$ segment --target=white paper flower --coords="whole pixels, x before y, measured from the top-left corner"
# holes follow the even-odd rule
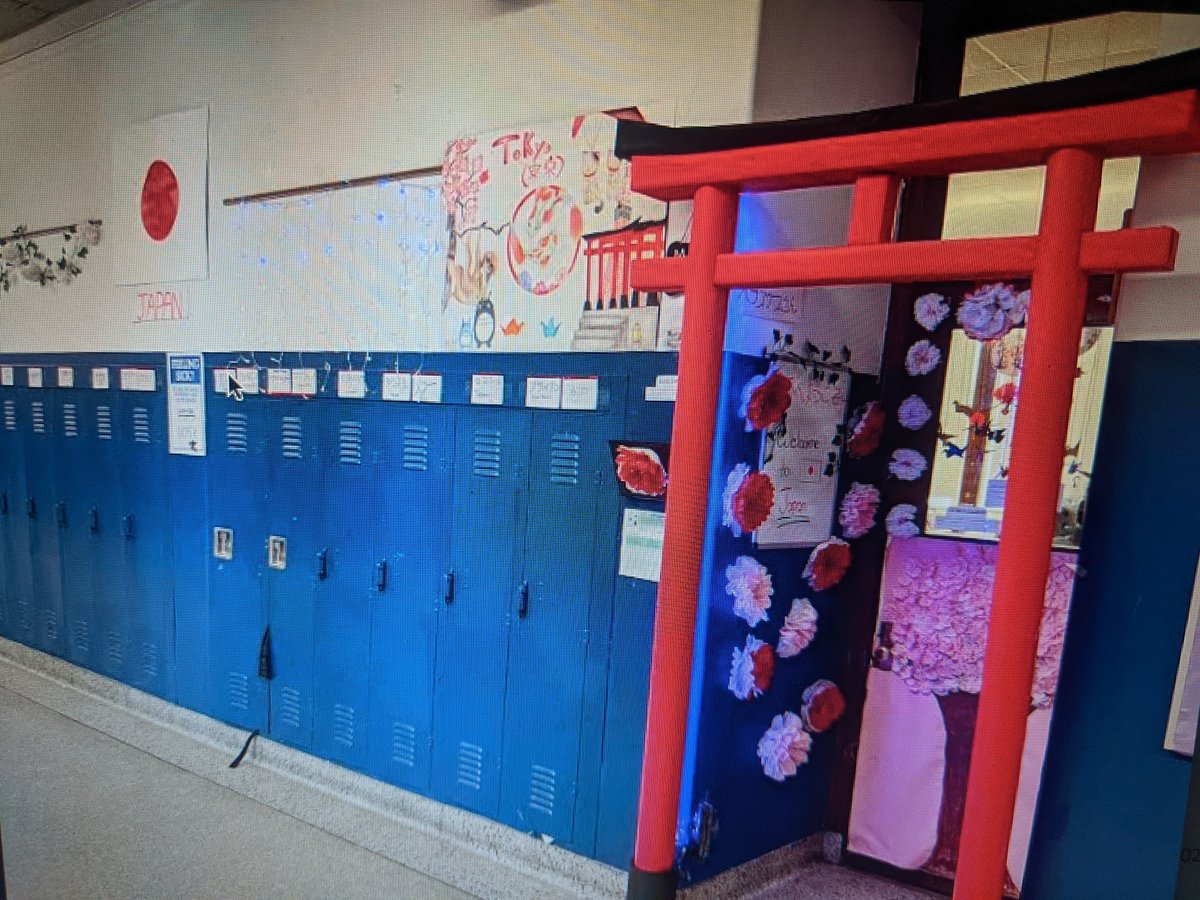
[[[949,314],[950,308],[944,296],[936,293],[930,293],[918,297],[914,305],[914,317],[919,324],[928,331],[932,332],[942,323]]]
[[[760,739],[757,752],[765,774],[779,783],[796,774],[799,767],[807,763],[812,744],[812,736],[805,731],[801,717],[791,711],[774,717],[770,727]]]
[[[926,402],[919,396],[914,394],[906,398],[900,405],[897,412],[898,421],[906,429],[914,431],[921,429],[928,422],[932,415],[932,411]]]
[[[928,340],[923,339],[911,345],[906,355],[906,370],[910,376],[920,376],[928,374],[934,370],[941,363],[941,351]]]
[[[777,644],[777,655],[782,658],[790,658],[796,656],[810,645],[817,633],[818,613],[810,601],[804,598],[793,599],[791,608],[785,619]]]
[[[885,520],[886,528],[889,535],[895,538],[909,538],[918,535],[920,530],[915,521],[917,509],[913,504],[897,504],[888,513]]]
[[[733,651],[728,688],[738,699],[743,701],[759,697],[769,686],[773,675],[775,658],[773,649],[752,635],[748,635],[743,648],[735,647]]]
[[[87,247],[95,247],[100,243],[101,235],[101,226],[96,222],[89,221],[80,227],[79,232],[79,243]]]
[[[19,246],[11,241],[7,241],[0,249],[0,258],[6,263],[13,264],[17,262],[21,259],[21,251]]]
[[[744,463],[739,463],[729,473],[723,495],[723,525],[729,527],[735,536],[741,537],[742,531],[741,526],[734,515],[732,506],[734,496],[741,485],[750,472],[750,467]]]
[[[913,481],[921,477],[927,467],[927,462],[924,456],[916,450],[901,448],[894,451],[889,467],[890,474],[903,481]]]
[[[734,563],[726,568],[726,592],[734,598],[733,611],[752,627],[768,619],[767,611],[770,606],[773,589],[771,577],[767,569],[750,556],[739,556]]]
[[[853,539],[863,536],[875,526],[877,512],[880,501],[880,492],[875,486],[854,482],[841,502],[839,513],[839,521],[847,538]]]

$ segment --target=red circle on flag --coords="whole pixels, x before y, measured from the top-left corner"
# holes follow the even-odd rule
[[[171,234],[177,219],[179,210],[179,182],[172,168],[163,160],[156,160],[148,167],[141,194],[141,219],[146,232],[154,241],[163,241]]]

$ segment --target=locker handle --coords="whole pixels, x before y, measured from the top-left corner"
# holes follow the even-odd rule
[[[258,665],[258,676],[263,679],[268,680],[272,680],[274,676],[270,627],[266,626],[260,642]]]
[[[0,492],[0,515],[7,516],[9,513],[9,500],[7,492]]]
[[[56,524],[61,528],[65,528],[67,525],[67,510],[65,502],[59,501],[55,507]]]
[[[37,514],[37,509],[35,497],[28,497],[26,505],[27,514],[29,518],[35,518]]]
[[[443,597],[446,605],[452,605],[454,598],[455,574],[453,570],[449,570],[443,577]]]
[[[131,514],[126,514],[123,518],[123,535],[126,540],[132,540],[135,534],[134,521],[134,516]]]
[[[519,597],[518,610],[518,614],[519,618],[523,619],[527,617],[529,606],[529,597],[530,591],[528,581],[523,581],[520,586],[518,593]]]
[[[323,549],[317,553],[317,558],[316,575],[319,580],[326,580],[328,573],[328,549]]]
[[[387,577],[387,561],[381,561],[376,565],[375,582],[377,591],[381,592],[386,589]]]
[[[90,511],[89,516],[89,529],[91,533],[99,533],[100,527],[99,512],[97,507],[93,506]]]

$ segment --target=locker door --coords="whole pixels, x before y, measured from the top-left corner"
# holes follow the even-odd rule
[[[270,475],[264,524],[268,535],[286,540],[286,554],[279,568],[267,568],[266,573],[274,679],[270,682],[270,735],[275,739],[303,749],[311,749],[313,717],[313,616],[314,582],[319,577],[321,545],[320,525],[324,515],[322,466],[318,450],[317,401],[272,399],[266,403],[268,439],[264,460]]]
[[[121,541],[126,605],[131,615],[132,656],[127,660],[126,673],[130,685],[168,699],[173,696],[174,606],[165,392],[163,371],[156,371],[155,391],[120,391],[117,396],[120,411],[119,444],[123,505],[119,527]]]
[[[523,548],[524,482],[529,450],[529,420],[524,411],[476,407],[459,409],[456,426],[453,489],[452,565],[454,572],[454,599],[441,607],[436,666],[433,779],[435,797],[493,817],[497,814],[500,794],[499,775],[508,642],[507,616],[515,585],[515,576]]]
[[[6,395],[0,402],[0,636],[14,638],[15,618],[14,595],[9,583],[12,567],[11,530],[9,523],[12,513],[13,490],[12,485],[14,461],[12,445],[15,441],[16,421],[16,407],[11,390],[7,390]]]
[[[99,661],[94,656],[95,616],[91,536],[88,512],[91,508],[90,495],[98,480],[94,465],[96,457],[95,422],[82,391],[61,388],[56,391],[55,415],[58,422],[58,438],[55,443],[54,464],[56,475],[56,518],[59,525],[62,561],[63,611],[66,633],[66,655],[73,663],[97,670]]]
[[[375,410],[382,429],[383,462],[375,479],[375,492],[379,500],[379,532],[388,569],[388,589],[376,593],[372,601],[370,668],[370,746],[368,771],[376,777],[422,793],[429,793],[434,683],[439,607],[454,596],[449,544],[454,446],[454,415],[452,409],[403,404],[379,404]]]
[[[28,512],[29,493],[26,485],[24,433],[30,428],[28,408],[20,390],[11,388],[3,402],[3,417],[5,433],[8,437],[8,464],[5,471],[7,499],[7,551],[6,584],[10,614],[8,635],[13,639],[29,646],[35,646],[36,617],[34,607],[32,559],[30,555],[30,540],[31,522]]]
[[[596,523],[601,509],[599,489],[611,467],[606,414],[537,411],[533,416],[528,488],[530,498],[525,526],[525,565],[514,610],[508,662],[509,679],[505,707],[504,750],[501,819],[522,830],[550,835],[562,844],[572,841],[575,798],[577,792],[590,608],[595,593],[594,574],[600,564],[612,566],[612,558],[595,545]]]
[[[263,518],[269,474],[264,457],[268,435],[264,399],[250,395],[242,403],[210,392],[206,418],[207,430],[210,524],[208,532],[210,631],[210,674],[207,710],[208,714],[242,728],[266,730],[268,698],[267,681],[259,677],[259,651],[267,622],[264,589],[266,527]],[[229,559],[219,555],[215,540],[215,529],[229,529],[233,535]]]
[[[129,681],[127,667],[132,657],[132,617],[126,597],[121,520],[125,506],[120,464],[121,448],[116,390],[105,390],[94,393],[88,405],[89,427],[95,437],[94,448],[92,493],[93,505],[86,509],[88,537],[90,543],[93,586],[92,605],[94,632],[91,640],[93,657],[99,672],[115,679]]]
[[[318,401],[321,412],[321,436],[325,475],[323,547],[326,569],[325,578],[317,580],[314,595],[314,753],[352,768],[364,770],[366,762],[370,605],[372,593],[386,591],[388,574],[376,549],[378,511],[374,480],[378,468],[381,440],[379,429],[367,414],[367,403],[341,400]]]
[[[29,521],[29,549],[31,568],[30,586],[35,621],[34,647],[61,657],[65,650],[62,596],[61,557],[56,517],[53,454],[55,430],[51,389],[23,388],[18,391],[24,394],[28,427],[23,434],[25,454],[24,460],[27,491],[26,514]]]

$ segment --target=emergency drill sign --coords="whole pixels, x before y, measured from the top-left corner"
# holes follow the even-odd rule
[[[177,455],[206,456],[205,431],[205,400],[203,371],[203,357],[199,354],[167,354],[168,377],[167,392],[168,409],[169,453]]]

